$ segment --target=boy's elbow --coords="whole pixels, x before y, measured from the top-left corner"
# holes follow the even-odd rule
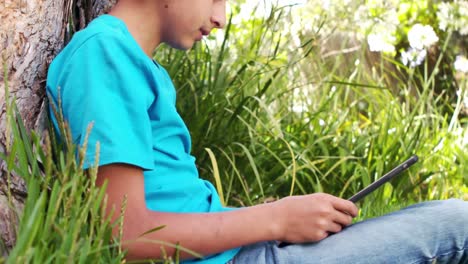
[[[114,236],[120,237],[120,244],[122,249],[125,253],[125,259],[129,261],[146,260],[161,260],[176,254],[175,246],[170,245],[178,243],[171,241],[170,233],[166,231],[164,226],[156,221],[150,221],[159,218],[156,212],[151,212],[145,208],[134,208],[126,213],[121,226],[117,225],[113,230]],[[185,259],[191,257],[181,253],[180,259]],[[128,221],[124,221],[126,217]]]

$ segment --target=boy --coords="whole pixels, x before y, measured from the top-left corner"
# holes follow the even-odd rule
[[[164,241],[183,246],[203,255],[203,259],[194,259],[191,254],[181,253],[188,263],[344,263],[423,262],[436,258],[453,262],[467,260],[468,207],[466,202],[456,200],[421,204],[390,215],[349,226],[359,211],[353,203],[327,194],[315,194],[285,198],[272,203],[234,210],[222,206],[218,195],[210,183],[199,178],[190,149],[190,138],[186,127],[175,109],[175,90],[167,73],[151,56],[154,49],[161,43],[166,43],[175,48],[188,49],[214,28],[222,28],[226,22],[225,13],[225,0],[120,0],[109,14],[97,18],[84,30],[76,34],[73,39],[50,65],[47,87],[55,103],[61,98],[64,117],[70,126],[74,143],[83,144],[88,124],[93,123],[86,156],[85,169],[94,164],[95,146],[99,141],[100,153],[97,185],[107,182],[108,204],[120,209],[124,196],[127,200],[123,229],[123,241],[133,241],[124,244],[128,259],[160,258],[163,252],[160,244],[134,240],[141,234],[158,226],[166,227],[145,236],[146,239]],[[174,253],[174,248],[165,246],[164,250],[169,256]],[[286,241],[293,244],[280,247],[276,241]]]

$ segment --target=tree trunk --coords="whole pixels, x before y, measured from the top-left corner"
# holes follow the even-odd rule
[[[52,59],[63,47],[70,37],[70,33],[85,27],[91,19],[106,11],[117,1],[115,0],[0,0],[0,37],[2,72],[0,76],[0,153],[7,153],[9,146],[7,135],[8,126],[5,111],[5,84],[8,83],[11,98],[15,98],[20,113],[28,129],[34,129],[39,132],[44,131],[46,114],[45,87],[47,69]],[[0,159],[0,254],[6,255],[8,250],[14,246],[18,222],[18,217],[21,213],[26,195],[26,186],[20,176],[13,173],[7,174],[4,161]],[[7,74],[5,79],[3,72]],[[72,24],[69,18],[73,19]],[[74,29],[71,25],[75,25]]]

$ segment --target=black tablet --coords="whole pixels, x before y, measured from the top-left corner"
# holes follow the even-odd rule
[[[354,203],[358,202],[360,200],[394,177],[402,172],[418,161],[418,156],[414,155],[407,160],[390,171],[382,177],[377,180],[348,199],[350,201]]]

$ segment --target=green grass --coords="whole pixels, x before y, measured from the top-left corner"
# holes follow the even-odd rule
[[[8,171],[14,172],[23,177],[27,185],[28,195],[26,199],[23,212],[14,212],[20,215],[21,220],[18,227],[17,240],[15,247],[8,253],[9,257],[3,262],[8,263],[87,263],[91,262],[104,263],[119,263],[123,255],[118,244],[114,243],[111,238],[112,223],[105,217],[101,205],[105,191],[94,186],[95,170],[84,172],[77,163],[75,159],[75,148],[70,144],[69,137],[64,138],[63,143],[59,145],[54,133],[44,136],[45,142],[42,146],[40,142],[40,136],[33,131],[26,131],[13,99],[8,92],[8,83],[6,83],[7,112],[10,125],[10,134],[13,139],[7,146],[7,155],[2,154],[2,158],[7,164]],[[62,131],[67,131],[62,122]]]
[[[420,162],[368,199],[380,201],[380,208],[392,204],[396,206],[431,199],[441,199],[451,197],[464,198],[467,182],[465,165],[467,146],[460,144],[466,125],[466,118],[459,115],[460,102],[454,105],[437,92],[436,70],[429,72],[426,65],[415,69],[408,68],[384,56],[378,66],[390,63],[395,67],[372,72],[360,65],[342,67],[345,60],[364,60],[365,47],[350,58],[340,53],[332,58],[322,59],[320,52],[308,43],[313,43],[318,35],[309,36],[302,48],[288,50],[289,40],[273,30],[284,14],[281,9],[269,17],[249,22],[255,30],[249,35],[230,24],[225,32],[224,41],[218,50],[212,50],[201,44],[189,53],[159,49],[155,56],[168,70],[178,88],[179,108],[193,135],[193,152],[196,157],[203,177],[221,182],[225,201],[231,205],[250,205],[272,198],[323,191],[347,198],[413,154],[420,155]],[[444,43],[435,68],[442,66],[450,36]],[[296,114],[291,107],[301,101],[306,105],[304,111]],[[234,60],[230,58],[231,54],[243,54]],[[215,157],[216,171],[211,168]],[[234,44],[242,41],[243,47]]]
[[[453,101],[438,90],[441,78],[437,74],[439,66],[447,75],[450,34],[442,43],[435,65],[426,64],[418,68],[407,68],[393,59],[383,56],[370,68],[363,63],[348,65],[347,61],[366,60],[366,47],[355,53],[323,57],[317,44],[322,32],[301,37],[302,45],[291,48],[290,36],[276,29],[287,20],[287,9],[280,8],[264,19],[256,19],[236,25],[229,23],[224,33],[224,40],[214,48],[202,43],[189,52],[180,52],[161,46],[154,56],[170,73],[178,90],[178,109],[188,125],[193,139],[193,151],[201,176],[214,182],[225,204],[232,206],[247,206],[291,195],[324,192],[347,198],[382,175],[413,154],[417,154],[421,160],[407,171],[366,198],[359,204],[361,211],[358,220],[381,215],[420,201],[455,197],[468,199],[468,147],[461,142],[466,136],[467,117],[461,114],[462,100]],[[0,259],[0,263],[52,263],[75,262],[120,263],[124,255],[117,240],[111,238],[112,225],[122,224],[105,218],[101,206],[104,191],[94,186],[95,171],[83,172],[75,158],[75,149],[68,139],[61,146],[52,132],[42,146],[35,131],[26,131],[7,90],[9,129],[12,141],[7,144],[7,152],[0,157],[7,162],[9,170],[23,176],[27,184],[28,195],[18,231],[18,241],[7,259]],[[443,85],[455,90],[467,91],[466,82],[455,83],[449,78]],[[303,104],[303,111],[292,111],[296,104]],[[66,127],[62,122],[62,134],[66,134]],[[166,257],[162,262],[170,263],[172,258]]]

